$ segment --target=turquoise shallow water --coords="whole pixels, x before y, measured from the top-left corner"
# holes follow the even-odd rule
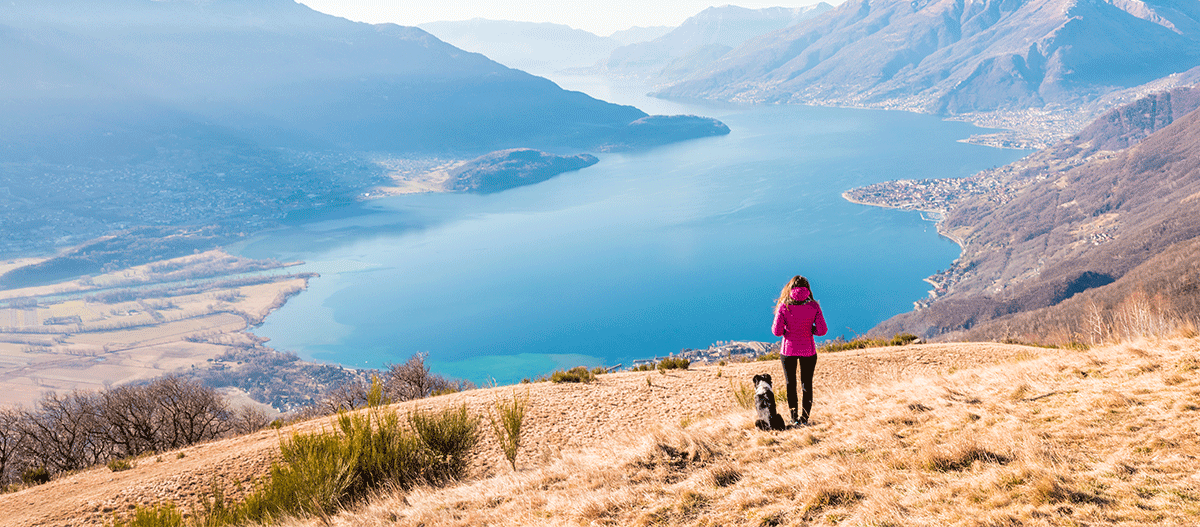
[[[584,79],[561,81],[615,102],[634,103],[651,113],[692,113],[719,118],[732,128],[731,135],[691,141],[637,153],[599,154],[600,164],[538,184],[489,195],[430,194],[390,198],[339,209],[296,214],[287,227],[256,238],[238,249],[245,256],[303,260],[322,276],[254,331],[280,349],[294,350],[304,357],[356,366],[381,366],[426,351],[434,371],[479,382],[510,383],[559,368],[615,364],[729,340],[770,340],[771,303],[786,280],[795,273],[808,276],[829,320],[830,335],[862,333],[890,316],[910,309],[929,287],[921,279],[950,264],[959,250],[917,214],[846,203],[839,195],[850,187],[897,178],[956,177],[1016,160],[1026,152],[985,148],[956,142],[979,130],[969,125],[910,113],[787,106],[698,107],[648,99]]]

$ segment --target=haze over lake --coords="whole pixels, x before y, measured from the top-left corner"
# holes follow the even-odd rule
[[[448,376],[509,383],[561,368],[619,364],[728,340],[770,340],[771,304],[786,280],[796,273],[808,276],[834,336],[862,333],[926,295],[925,277],[948,266],[960,250],[917,213],[860,206],[839,197],[848,188],[892,179],[958,177],[1017,160],[1027,152],[995,149],[956,142],[981,130],[971,125],[910,113],[795,106],[699,106],[646,98],[644,88],[614,86],[594,78],[555,78],[564,87],[654,113],[687,113],[719,118],[733,130],[726,136],[694,140],[635,153],[599,154],[600,164],[541,183],[489,195],[443,194],[410,195],[293,215],[286,226],[236,247],[243,256],[307,261],[303,269],[320,273],[307,290],[270,316],[254,333],[270,338],[273,348],[296,351],[303,357],[361,367],[402,362],[415,352],[427,352],[432,369]]]

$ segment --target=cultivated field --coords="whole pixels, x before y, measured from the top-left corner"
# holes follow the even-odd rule
[[[282,273],[283,264],[247,260],[216,251],[203,253],[53,285],[0,291],[0,405],[32,403],[46,390],[94,389],[157,377],[207,364],[229,351],[254,346],[258,342],[244,331],[306,287],[308,276]]]

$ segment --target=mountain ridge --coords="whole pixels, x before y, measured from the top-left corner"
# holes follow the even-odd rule
[[[476,18],[468,20],[421,23],[418,27],[459,48],[481,53],[504,65],[533,73],[549,73],[569,68],[588,66],[605,57],[622,44],[616,40],[560,24],[511,21]]]
[[[71,0],[14,0],[0,5],[0,110],[0,189],[0,204],[8,211],[0,220],[0,254],[43,252],[140,225],[218,225],[233,235],[268,226],[290,210],[356,201],[363,191],[386,182],[383,169],[371,162],[369,153],[472,158],[488,152],[512,148],[535,148],[555,153],[644,148],[678,140],[713,135],[717,120],[695,118],[690,132],[674,121],[654,120],[637,108],[604,102],[449,45],[418,28],[358,23],[320,13],[289,0],[122,0],[104,4]]]
[[[1137,86],[1200,65],[1200,8],[1161,2],[1108,2],[1101,0],[952,1],[850,0],[824,15],[751,40],[721,58],[709,68],[659,90],[656,95],[669,98],[726,100],[740,102],[806,104],[898,109],[946,115],[963,115],[982,112],[1016,112],[1029,109],[1054,110],[1086,104],[1121,88]]]
[[[652,79],[677,79],[704,68],[748,40],[760,35],[789,26],[833,9],[828,3],[821,2],[810,6],[795,8],[773,7],[752,9],[731,5],[706,8],[669,32],[650,41],[632,44],[615,49],[607,59],[598,64],[598,70],[610,75],[646,77]]]

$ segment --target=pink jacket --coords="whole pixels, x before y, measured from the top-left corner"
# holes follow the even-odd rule
[[[828,330],[819,304],[814,300],[801,304],[781,304],[778,308],[775,315],[772,330],[774,335],[784,337],[780,354],[788,356],[812,356],[816,354],[814,336],[824,336]],[[791,299],[801,301],[810,297],[809,289],[800,286],[791,290]]]

